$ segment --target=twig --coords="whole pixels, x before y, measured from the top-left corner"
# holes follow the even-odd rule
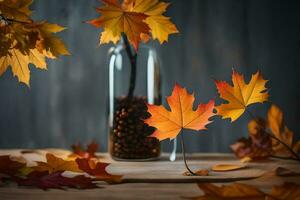
[[[122,32],[122,37],[125,45],[125,49],[127,53],[128,57],[130,61],[131,67],[130,76],[130,80],[128,94],[127,93],[128,98],[132,98],[134,93],[136,82],[136,69],[137,53],[132,53],[129,42],[125,34],[123,33]]]
[[[188,166],[186,159],[185,152],[185,148],[184,139],[182,133],[180,134],[181,140],[182,151],[184,163],[186,168],[186,169],[191,173],[189,174],[196,175]]]
[[[270,137],[274,139],[286,147],[290,152],[290,153],[294,154],[293,155],[296,159],[296,160],[300,161],[300,158],[296,152],[295,153],[291,147],[290,149],[290,145],[289,147],[286,143],[283,142],[279,139],[273,135],[269,133],[266,131],[264,132],[267,133]]]
[[[276,158],[283,159],[288,159],[300,161],[300,158],[296,152],[294,152],[292,148],[284,142],[282,141],[278,138],[272,134],[265,130],[265,127],[262,127],[260,123],[257,121],[255,117],[249,110],[245,109],[248,114],[249,114],[251,118],[257,122],[258,126],[260,126],[268,136],[274,139],[284,146],[294,157],[295,155],[295,158],[291,157],[290,158],[286,157],[278,157]]]
[[[2,20],[9,24],[10,23],[17,23],[28,24],[31,22],[22,21],[14,19],[8,18],[1,14],[0,15],[0,20]]]

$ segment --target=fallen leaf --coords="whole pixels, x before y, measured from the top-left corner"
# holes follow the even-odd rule
[[[232,77],[233,86],[224,81],[215,81],[217,88],[221,98],[228,102],[223,104],[216,106],[217,114],[223,117],[223,119],[230,118],[232,122],[239,118],[245,111],[247,106],[256,103],[262,103],[268,100],[269,95],[265,86],[268,80],[264,80],[261,73],[259,71],[253,75],[249,83],[247,84],[245,83],[243,75],[240,74],[233,70]]]
[[[110,163],[95,162],[97,161],[89,159],[83,158],[77,158],[76,161],[78,165],[79,169],[87,173],[92,176],[93,176],[98,180],[104,181],[110,183],[120,183],[121,181],[122,176],[109,174],[106,170],[106,169],[109,164]]]
[[[248,156],[243,157],[240,161],[242,163],[247,163],[252,161],[252,158]]]
[[[295,177],[300,175],[300,173],[296,172],[286,168],[282,167],[275,167],[277,168],[268,171],[264,173],[258,178],[256,180],[260,182],[274,182],[276,179],[280,180],[279,183],[283,182],[282,181],[282,177]]]
[[[176,83],[171,96],[167,97],[167,101],[170,107],[170,111],[166,109],[161,105],[160,106],[147,104],[148,111],[151,115],[151,117],[143,121],[147,124],[156,128],[156,131],[150,137],[155,137],[160,141],[168,138],[173,139],[178,135],[183,128],[188,129],[197,130],[197,131],[206,129],[206,125],[210,123],[209,118],[214,116],[213,110],[214,108],[214,100],[210,100],[207,104],[199,104],[196,110],[193,110],[193,106],[195,98],[193,94],[189,94],[185,88],[183,88]]]
[[[99,145],[93,141],[89,144],[88,145],[86,150],[83,149],[81,145],[82,144],[75,144],[71,146],[73,151],[73,153],[68,157],[78,157],[90,159],[91,158],[95,158],[96,156],[95,154],[98,149]]]
[[[46,155],[47,162],[43,162],[37,161],[37,166],[34,166],[33,169],[37,171],[46,171],[50,173],[50,174],[52,173],[66,171],[78,172],[82,172],[78,167],[77,163],[74,161],[68,161],[61,158],[59,158],[52,154],[48,153]]]
[[[80,175],[73,177],[66,177],[62,176],[62,172],[57,172],[50,174],[46,171],[41,172],[37,171],[33,171],[35,172],[32,172],[25,178],[14,177],[14,180],[21,186],[35,186],[45,190],[45,189],[54,188],[61,189],[65,187],[78,188],[82,189],[93,188],[97,188],[96,184],[92,182],[93,178],[85,177],[84,175]]]
[[[275,200],[300,200],[300,186],[299,184],[291,183],[284,183],[284,184],[279,186],[275,186],[273,187],[270,195],[268,196],[273,197],[270,199],[272,200],[272,198]]]
[[[219,172],[232,171],[246,168],[246,165],[229,164],[216,164],[218,165],[214,165],[212,168],[213,171]]]
[[[209,183],[198,183],[199,188],[204,192],[204,195],[199,197],[198,197],[192,199],[207,200],[221,200],[226,199],[253,200],[265,200],[266,195],[258,189],[253,186],[248,185],[239,183],[235,183],[228,185],[224,185],[219,187],[213,184]]]
[[[0,156],[0,174],[9,175],[9,176],[17,174],[22,168],[26,166],[26,163],[13,160],[11,158],[9,155],[4,155]]]
[[[209,174],[209,170],[205,169],[202,169],[198,170],[192,174],[188,171],[187,171],[182,174],[185,176],[196,176],[194,175],[199,176],[208,176]]]
[[[299,153],[300,151],[300,140],[294,143],[293,141],[294,133],[290,130],[288,128],[283,122],[283,114],[279,107],[273,104],[268,111],[267,120],[268,118],[268,128],[272,131],[273,135],[281,141],[286,144],[291,148],[297,153]],[[283,144],[274,139],[272,139],[272,149],[274,154],[278,156],[292,156],[292,155]]]
[[[221,200],[225,199],[232,200],[238,199],[239,200],[300,200],[300,185],[293,183],[285,183],[281,185],[273,186],[271,193],[265,193],[253,186],[246,184],[238,183],[234,183],[226,185],[219,186],[209,183],[198,183],[199,188],[204,192],[204,195],[196,197],[188,198],[190,199],[205,200]]]

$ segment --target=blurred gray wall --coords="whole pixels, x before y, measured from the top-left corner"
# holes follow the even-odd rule
[[[294,131],[298,139],[300,132],[300,54],[300,7],[298,1],[236,0],[172,0],[168,14],[178,27],[180,33],[169,38],[169,42],[161,46],[156,42],[149,44],[156,48],[161,59],[163,70],[163,96],[169,95],[175,81],[195,92],[197,97],[197,101],[206,102],[211,98],[217,98],[213,78],[218,79],[230,80],[231,71],[232,67],[245,74],[247,78],[259,68],[269,81],[271,101],[279,105],[284,111],[286,124]],[[69,27],[66,31],[59,34],[64,40],[72,55],[55,60],[48,60],[48,71],[37,70],[31,66],[31,88],[18,83],[16,78],[12,78],[11,70],[7,71],[0,79],[0,148],[41,147],[67,147],[71,144],[79,141],[84,143],[94,139],[100,144],[101,150],[105,151],[107,147],[106,116],[106,100],[108,88],[108,79],[107,52],[110,45],[105,45],[97,48],[99,30],[82,22],[98,16],[94,9],[100,3],[96,0],[35,0],[33,6],[35,19],[43,19]],[[211,124],[208,130],[200,133],[185,131],[185,135],[189,152],[229,152],[228,146],[240,137],[247,135],[247,122],[249,116],[245,115],[233,124],[215,117],[215,123]],[[251,106],[251,110],[256,114],[264,116],[269,104]],[[170,150],[169,141],[165,141],[163,145],[165,150]]]

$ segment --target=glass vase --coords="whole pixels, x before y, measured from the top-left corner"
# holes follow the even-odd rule
[[[153,104],[161,104],[161,81],[159,61],[155,50],[145,45],[139,47],[136,57],[133,56],[135,52],[132,47],[126,46],[123,40],[117,45],[109,50],[109,96],[108,115],[109,137],[109,152],[112,158],[116,160],[153,160],[158,158],[160,154],[160,144],[157,139],[149,136],[156,130],[144,123],[143,120],[149,117],[147,109],[146,103]],[[135,58],[135,65],[132,64],[132,58]]]

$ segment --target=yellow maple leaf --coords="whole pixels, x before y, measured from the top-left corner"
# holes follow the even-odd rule
[[[269,95],[265,86],[267,80],[264,80],[261,73],[258,71],[256,74],[252,75],[250,82],[247,84],[245,83],[243,75],[240,74],[233,70],[232,77],[233,86],[232,86],[224,81],[215,81],[220,97],[228,102],[220,105],[216,106],[217,114],[223,117],[223,119],[230,118],[232,122],[239,118],[245,111],[247,106],[251,104],[258,103],[262,103],[268,100]]]
[[[109,43],[111,40],[115,45],[120,39],[120,35],[114,36],[113,35],[111,31],[110,30],[106,30],[102,32],[100,38],[100,43],[98,44],[102,44]]]
[[[9,51],[10,53],[9,55],[3,56],[0,59],[0,76],[7,70],[8,66],[11,66],[13,75],[18,77],[19,81],[24,83],[28,85],[29,87],[30,71],[28,65],[31,63],[35,65],[38,68],[42,69],[46,69],[46,67],[45,56],[39,52],[35,49],[30,50],[28,55],[25,55],[18,50],[17,49],[13,49]]]
[[[43,69],[47,69],[47,65],[45,60],[46,56],[48,58],[54,59],[61,55],[69,55],[68,51],[61,40],[52,34],[64,30],[64,28],[55,24],[50,24],[46,22],[36,23],[20,24],[10,25],[4,38],[13,38],[9,45],[10,45],[8,50],[1,53],[0,62],[0,76],[6,71],[9,66],[12,68],[12,72],[14,76],[17,76],[19,81],[24,83],[29,86],[30,79],[30,75],[29,64],[33,64],[36,68]],[[4,28],[1,28],[0,31],[4,30]]]
[[[77,172],[81,172],[83,171],[79,169],[77,163],[73,160],[69,161],[55,156],[52,154],[48,153],[47,152],[46,157],[47,162],[42,162],[38,161],[37,164],[37,166],[34,166],[33,169],[37,171],[48,171],[49,173],[53,173],[61,171],[68,171]]]
[[[25,22],[29,22],[31,21],[29,17],[31,14],[32,13],[29,7],[32,3],[32,0],[2,0],[4,1],[0,1],[0,10],[2,15],[7,18],[21,21]]]
[[[164,2],[160,2],[157,0],[133,0],[131,5],[133,6],[129,9],[134,12],[144,13],[148,16],[145,20],[145,21],[149,26],[151,30],[152,38],[154,39],[158,39],[161,45],[164,41],[168,41],[168,37],[169,35],[174,33],[178,33],[178,31],[175,25],[171,22],[169,17],[166,17],[162,15],[166,10],[169,5],[169,4]]]
[[[45,22],[35,22],[30,18],[31,12],[29,8],[33,0],[2,0],[0,4],[1,21],[0,32],[1,39],[0,44],[0,76],[11,66],[13,75],[17,77],[19,81],[24,83],[29,86],[30,78],[30,71],[28,65],[33,64],[36,68],[43,69],[47,69],[45,58],[49,58],[54,59],[61,55],[69,55],[69,53],[62,41],[57,37],[55,37],[53,33],[59,32],[65,29],[65,28],[58,25]]]
[[[193,94],[189,94],[186,89],[181,87],[177,83],[174,88],[171,96],[167,97],[167,101],[170,107],[171,111],[169,111],[162,106],[152,105],[147,104],[148,111],[151,115],[151,117],[143,121],[147,124],[156,128],[156,131],[150,137],[155,137],[160,140],[163,140],[168,138],[172,139],[176,137],[180,132],[183,128],[195,130],[202,130],[206,129],[206,125],[210,123],[209,118],[213,116],[214,103],[213,99],[206,104],[199,104],[196,110],[193,110],[193,106],[195,98]]]
[[[39,41],[39,45],[42,45],[42,48],[39,50],[43,53],[49,58],[56,58],[60,56],[61,55],[70,55],[69,51],[66,48],[64,44],[60,38],[54,36],[53,33],[57,33],[62,31],[65,30],[65,27],[60,26],[56,24],[52,24],[45,22],[38,24],[37,28],[39,32],[41,37]],[[46,50],[45,51],[45,52],[42,51]]]

